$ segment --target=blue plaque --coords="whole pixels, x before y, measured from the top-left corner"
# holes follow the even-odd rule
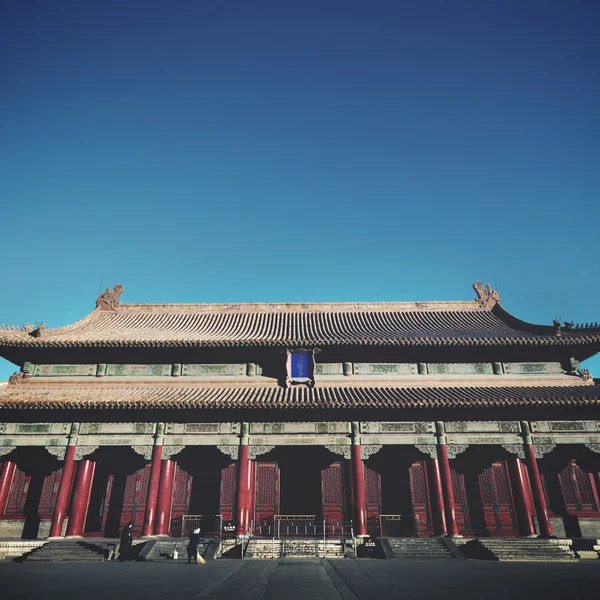
[[[309,370],[309,354],[305,352],[295,352],[291,354],[291,378],[306,378],[310,377]]]

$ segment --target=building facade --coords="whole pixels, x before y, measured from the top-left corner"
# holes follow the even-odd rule
[[[117,537],[124,524],[134,521],[136,536],[186,534],[186,523],[201,523],[206,535],[273,535],[282,531],[338,535],[511,537],[518,536],[600,537],[600,388],[579,363],[600,351],[600,327],[556,322],[548,327],[522,322],[503,309],[496,291],[475,283],[476,300],[455,302],[260,304],[121,304],[122,285],[101,293],[91,314],[70,326],[54,329],[30,326],[0,329],[0,354],[21,368],[0,390],[0,538],[38,538],[68,536]]]

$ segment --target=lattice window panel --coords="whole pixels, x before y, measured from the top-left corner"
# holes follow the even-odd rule
[[[271,505],[276,504],[278,480],[277,471],[277,467],[271,465],[259,463],[257,471],[256,490],[256,503],[262,505]]]
[[[559,474],[559,480],[567,511],[572,512],[595,512],[597,508],[589,475],[578,466],[573,459]]]
[[[455,514],[458,527],[460,532],[472,532],[472,527],[470,522],[469,509],[464,480],[464,476],[453,469],[451,469],[451,475],[453,494],[455,505]]]
[[[223,520],[233,520],[233,513],[235,505],[235,500],[237,476],[237,469],[235,464],[232,464],[222,470],[221,475],[220,506],[220,510]]]
[[[38,515],[52,513],[56,502],[56,498],[62,474],[62,468],[54,471],[45,477],[41,491],[38,511]]]
[[[478,474],[478,481],[480,489],[481,497],[483,504],[488,504],[489,505],[494,504],[494,493],[492,481],[493,476],[491,467]]]
[[[149,462],[144,468],[138,471],[138,479],[139,483],[138,488],[138,493],[136,501],[136,505],[138,509],[144,510],[146,505],[148,495],[148,491],[150,482],[151,470],[151,465]]]
[[[186,512],[188,508],[189,494],[192,478],[189,474],[178,466],[176,469],[175,479],[173,501],[173,505],[183,512]]]
[[[343,472],[341,464],[337,463],[323,470],[323,504],[326,505],[330,504],[339,505],[343,505],[344,499],[344,491]]]
[[[23,514],[26,499],[30,481],[30,476],[16,467],[14,473],[6,507],[6,514]]]
[[[379,513],[381,509],[381,478],[379,474],[365,465],[364,468],[365,492],[365,499],[370,511],[376,510]]]
[[[426,465],[424,461],[417,461],[411,465],[409,472],[409,476],[413,509],[413,516],[416,517],[415,527],[423,534],[428,534],[431,530],[429,502],[427,483]]]

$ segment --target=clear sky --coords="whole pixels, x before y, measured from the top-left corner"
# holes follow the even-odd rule
[[[600,2],[593,0],[359,0],[211,0],[3,0],[0,4],[0,239],[4,268],[0,290],[0,323],[46,322],[51,328],[76,321],[91,311],[101,286],[124,284],[123,302],[355,301],[473,299],[472,281],[496,282],[505,308],[525,320],[551,325],[552,317],[600,322],[600,294],[598,226],[600,219]],[[16,369],[1,361],[0,380]],[[600,358],[586,364],[600,377]]]

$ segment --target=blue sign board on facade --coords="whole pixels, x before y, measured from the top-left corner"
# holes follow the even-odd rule
[[[309,370],[309,354],[305,352],[295,352],[291,354],[291,378],[306,378],[310,377]]]

